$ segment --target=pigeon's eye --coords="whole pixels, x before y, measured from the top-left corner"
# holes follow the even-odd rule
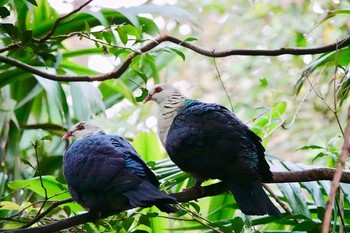
[[[157,87],[156,89],[155,87],[155,93],[158,93],[162,91],[163,89],[161,87]]]
[[[77,126],[77,130],[81,131],[79,130],[84,130],[85,129],[84,125],[79,125]]]

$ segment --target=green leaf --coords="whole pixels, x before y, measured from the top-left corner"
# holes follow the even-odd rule
[[[8,201],[1,201],[0,204],[0,210],[12,210],[19,211],[23,208],[21,206],[16,203]]]
[[[32,30],[26,30],[22,32],[22,37],[21,39],[24,44],[32,41]]]
[[[29,161],[25,159],[21,159],[21,160],[24,164],[29,166],[35,170],[37,169],[29,162]]]
[[[39,77],[41,76],[34,75],[36,79],[43,89],[45,89],[47,100],[47,106],[51,122],[58,124],[60,124],[64,118],[65,114],[66,100],[64,92],[60,83],[50,80]]]
[[[100,90],[91,83],[83,82],[76,82],[74,83],[69,83],[71,88],[71,92],[73,103],[74,114],[79,121],[85,120],[89,120],[93,116],[94,116],[98,113],[103,112],[105,108]]]
[[[313,62],[312,62],[305,67],[301,77],[297,82],[296,86],[299,86],[294,88],[298,91],[296,92],[297,94],[299,89],[300,91],[301,86],[307,77],[309,77],[317,68],[322,67],[326,64],[335,65],[345,66],[349,65],[350,61],[350,45],[339,50],[328,53],[321,55],[318,59]]]
[[[117,27],[116,30],[118,34],[120,39],[124,45],[126,45],[128,41],[128,35],[125,29],[126,28],[121,27]]]
[[[234,202],[232,194],[221,194],[223,195],[218,195],[211,198],[208,211],[208,220],[214,221],[231,218],[237,209],[231,207]]]
[[[21,107],[27,103],[35,98],[39,93],[43,91],[43,89],[40,84],[38,84],[30,91],[32,92],[27,93],[27,96],[18,103],[17,102],[16,109],[17,109]]]
[[[196,202],[192,201],[191,200],[188,204],[192,207],[193,207],[196,212],[199,213],[200,213],[200,207]]]
[[[42,137],[38,140],[42,141],[46,141],[44,140],[51,141],[52,141],[52,135],[46,135]]]
[[[268,84],[268,82],[266,78],[261,78],[260,80],[259,78],[260,84],[261,87],[266,87]]]
[[[331,18],[332,18],[340,14],[350,15],[348,14],[350,14],[350,10],[344,9],[339,10],[327,11],[323,18],[313,27],[313,29],[317,27]]]
[[[135,98],[137,102],[141,102],[146,98],[148,94],[148,90],[144,88],[142,89],[140,90],[142,90],[142,94],[139,96]]]
[[[140,17],[139,19],[140,25],[142,28],[142,30],[143,32],[148,34],[154,36],[158,34],[159,34],[159,30],[156,24],[153,20],[146,18]]]
[[[142,132],[138,133],[132,143],[135,149],[141,156],[145,161],[155,161],[164,158],[160,150],[160,147],[157,136],[154,131],[149,131],[151,132]]]
[[[85,30],[86,32],[90,32],[91,30],[89,23],[85,21]]]
[[[143,73],[136,70],[133,70],[133,72],[134,72],[140,77],[141,77],[144,83],[147,83],[148,78],[146,74]]]
[[[139,33],[139,31],[135,26],[129,25],[125,25],[118,27],[119,29],[122,28],[125,33],[129,35],[135,36],[137,41],[138,40],[142,37],[141,36]]]
[[[196,41],[199,39],[192,37],[188,37],[190,38],[187,38],[183,41],[188,42]]]
[[[68,60],[69,59],[65,59],[61,61],[60,66],[68,71],[72,72],[78,75],[96,75],[101,73],[87,67]]]
[[[41,196],[41,197],[45,197],[45,190],[46,188],[47,194],[51,201],[56,200],[61,200],[65,199],[70,198],[70,196],[66,185],[64,185],[56,181],[56,178],[53,176],[42,176],[42,181],[45,188],[45,189],[43,188],[40,181],[40,177],[36,177],[24,180],[15,180],[11,182],[8,184],[9,188],[16,190],[21,189],[28,189]]]
[[[138,222],[140,225],[145,225],[150,227],[151,221],[150,223],[150,218],[146,215],[141,215]]]
[[[323,147],[316,145],[308,145],[304,146],[296,150],[302,150],[317,149],[325,149]]]
[[[37,2],[35,1],[37,0],[25,0],[27,1],[35,6],[38,6]]]
[[[343,78],[342,82],[340,83],[340,87],[337,92],[337,97],[339,101],[339,105],[342,106],[342,105],[347,99],[349,95],[350,85],[350,67],[348,67]]]
[[[244,223],[241,217],[236,217],[232,219],[231,222],[231,228],[235,231],[233,232],[238,233],[242,232],[244,225]]]
[[[9,16],[10,16],[11,13],[10,12],[6,7],[1,6],[0,9],[0,16],[1,18],[5,18]]]
[[[19,35],[19,31],[17,27],[12,24],[8,23],[1,23],[0,26],[0,33],[7,33],[13,40],[17,40]]]
[[[113,79],[114,80],[107,80],[100,84],[99,87],[104,99],[110,93],[119,94],[134,104],[137,104],[137,102],[136,102],[132,92],[130,89],[122,80],[118,79],[117,80]]]
[[[287,108],[287,102],[283,101],[284,102],[280,102],[273,106],[272,112],[271,115],[272,119],[277,118],[279,118],[284,115],[285,112]]]
[[[111,44],[114,40],[114,36],[112,32],[110,31],[106,31],[102,32],[102,35],[105,40],[108,44]]]
[[[303,215],[307,217],[310,217],[310,212],[307,205],[306,201],[303,196],[302,194],[300,185],[297,183],[279,183],[277,185],[285,197],[290,206],[295,214],[299,214]],[[273,163],[275,169],[282,171],[286,170],[285,166],[288,167],[288,162],[282,163],[276,160],[272,160],[271,162]]]
[[[319,228],[319,224],[316,223],[310,220],[306,220],[296,225],[293,229],[293,231],[297,231],[310,232],[316,232],[316,228],[317,229]]]
[[[304,34],[297,32],[295,40],[296,40],[296,46],[299,47],[305,47],[307,45],[307,41],[304,35]]]
[[[130,228],[134,221],[134,218],[128,218],[124,220],[123,219],[122,224],[123,228],[128,232],[129,228]]]
[[[64,206],[63,209],[67,216],[70,216],[71,212],[71,208],[68,206]]]
[[[325,208],[323,207],[318,207],[317,210],[317,216],[319,220],[323,221],[324,220]]]
[[[169,49],[174,52],[179,56],[181,57],[183,61],[185,61],[185,57],[186,58],[184,53],[176,49],[172,48]]]

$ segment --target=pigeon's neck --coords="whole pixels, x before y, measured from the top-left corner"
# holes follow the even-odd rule
[[[165,141],[169,130],[174,119],[178,113],[185,105],[186,101],[186,97],[179,92],[174,92],[172,96],[161,103],[159,105],[158,126],[158,131],[160,139],[163,145],[165,146]]]

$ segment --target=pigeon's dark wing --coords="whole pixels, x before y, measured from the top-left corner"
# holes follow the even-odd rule
[[[262,189],[261,180],[272,180],[272,174],[264,157],[264,148],[261,144],[261,139],[256,135],[232,113],[228,110],[220,105],[203,103],[198,101],[188,100],[185,106],[174,119],[167,136],[165,146],[168,153],[171,158],[181,169],[190,173],[198,180],[201,181],[211,178],[217,178],[222,180],[226,184],[233,194],[239,207],[244,213],[252,215],[260,215],[267,214],[279,216],[281,214]]]
[[[187,106],[181,110],[175,118],[169,130],[166,140],[165,146],[168,153],[172,160],[182,169],[192,174],[197,178],[201,179],[214,178],[236,180],[239,182],[244,182],[261,178],[265,180],[271,179],[272,176],[267,163],[264,158],[264,149],[261,143],[261,139],[256,135],[232,113],[224,107],[216,104],[210,104],[192,100],[187,102]]]
[[[85,207],[91,209],[104,209],[109,208],[122,210],[138,206],[149,206],[160,203],[176,203],[173,198],[161,192],[157,187],[160,184],[151,170],[146,165],[133,148],[126,140],[118,136],[106,135],[94,135],[92,136],[78,140],[69,147],[64,157],[64,174],[71,193],[74,200],[80,203]]]

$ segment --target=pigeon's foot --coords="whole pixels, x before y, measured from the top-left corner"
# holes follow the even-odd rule
[[[204,190],[205,191],[203,187],[201,186],[202,182],[203,181],[196,180],[196,181],[191,187],[183,189],[182,191],[185,192],[198,192],[202,194],[204,194]]]

